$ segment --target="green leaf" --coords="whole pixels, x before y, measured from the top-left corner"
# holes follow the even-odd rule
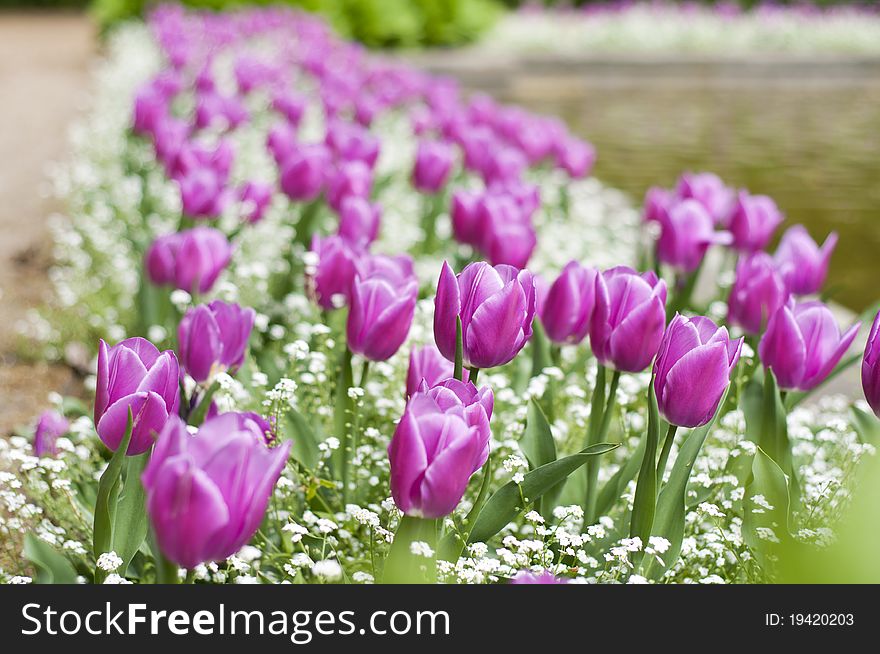
[[[651,535],[666,538],[670,543],[670,547],[663,555],[664,566],[660,566],[655,558],[645,559],[648,563],[645,576],[658,580],[677,560],[680,553],[684,534],[686,497],[687,486],[695,462],[710,431],[720,413],[720,408],[711,421],[703,426],[692,430],[678,452],[668,480],[659,494]],[[720,401],[719,407],[723,407],[729,388]]]
[[[629,458],[602,487],[597,502],[597,515],[606,515],[612,506],[622,495],[627,485],[636,475],[639,471],[646,447],[648,437],[646,431],[645,435],[640,439],[638,445]]]
[[[862,443],[869,444],[876,446],[880,445],[880,421],[872,414],[865,411],[854,405],[850,409],[852,417],[852,425]]]
[[[529,402],[525,430],[519,444],[530,465],[531,469],[535,469],[541,466],[556,460],[557,456],[555,443],[552,434],[551,428],[545,414],[536,399],[532,398]]]
[[[761,428],[756,442],[765,452],[785,469],[790,469],[791,456],[787,433],[786,412],[776,380],[775,376],[771,370],[766,370],[764,376],[763,400],[761,416]]]
[[[25,534],[23,553],[26,559],[32,563],[37,569],[36,584],[75,584],[77,579],[76,571],[71,563],[46,542],[30,533]]]
[[[551,354],[551,345],[542,324],[539,320],[535,320],[533,326],[533,336],[531,340],[532,356],[532,376],[538,376],[544,369],[553,365]]]
[[[286,416],[287,428],[283,430],[283,439],[292,441],[292,454],[294,459],[310,470],[314,470],[318,465],[320,458],[320,452],[318,448],[319,440],[314,432],[318,424],[317,420],[313,423],[309,421],[299,412],[291,408]]]
[[[651,534],[657,502],[657,472],[656,465],[657,449],[659,441],[659,430],[660,416],[653,381],[649,384],[648,401],[648,420],[646,445],[636,488],[630,527],[630,537],[639,537],[645,544]]]
[[[403,515],[385,562],[381,583],[395,584],[436,583],[436,558],[417,555],[411,551],[411,544],[415,542],[425,542],[432,550],[436,550],[438,522],[436,519],[424,519]]]
[[[463,381],[463,330],[460,316],[456,316],[456,339],[454,361],[454,365],[453,378],[460,381]]]
[[[99,481],[94,517],[93,552],[96,559],[102,554],[112,550],[112,534],[117,505],[120,483],[120,478],[133,427],[133,417],[130,408],[126,431],[121,441]],[[104,572],[99,569],[95,571],[96,581],[103,579]]]
[[[486,542],[525,509],[528,504],[539,498],[552,488],[564,480],[593,457],[609,452],[617,448],[618,444],[601,443],[587,447],[577,453],[541,466],[525,475],[520,485],[510,481],[492,495],[478,516],[468,537],[468,542]]]
[[[749,546],[765,571],[769,573],[772,567],[776,549],[789,539],[788,521],[790,502],[788,481],[782,469],[759,447],[755,455],[752,466],[752,482],[746,486],[743,502],[743,522],[742,533],[744,542]]]
[[[148,529],[148,520],[145,507],[145,493],[140,477],[150,457],[150,452],[138,456],[126,457],[122,493],[117,506],[112,537],[112,549],[123,559],[123,564],[117,572],[121,576],[125,576],[128,565],[145,540]]]

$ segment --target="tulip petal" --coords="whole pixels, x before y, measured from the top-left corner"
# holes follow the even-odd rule
[[[153,445],[153,435],[163,428],[168,419],[168,411],[164,400],[155,392],[143,392],[123,397],[111,404],[98,423],[96,430],[99,436],[106,446],[114,452],[119,446],[126,431],[130,408],[133,419],[133,427],[130,442],[126,452],[127,457],[145,453]]]
[[[469,366],[480,368],[492,368],[509,362],[524,344],[523,325],[526,314],[526,298],[520,285],[515,281],[511,281],[503,288],[480,304],[474,313],[470,323],[470,328],[466,336],[465,349]]]
[[[435,341],[440,352],[448,361],[454,361],[456,345],[456,318],[460,315],[461,307],[461,301],[458,283],[454,273],[448,263],[444,261],[439,280],[435,299],[434,322],[434,331]]]
[[[806,365],[807,350],[803,336],[792,312],[788,307],[782,307],[773,315],[768,323],[767,329],[759,344],[759,355],[764,366],[772,370],[780,387],[784,389],[791,389],[798,388],[803,378]]]
[[[665,310],[659,297],[654,296],[631,311],[612,333],[609,345],[610,358],[617,370],[628,372],[639,372],[649,365],[658,351],[663,334],[665,323]]]
[[[723,394],[729,383],[729,368],[726,344],[720,342],[710,345],[697,347],[686,354],[673,365],[667,374],[663,391],[664,402],[661,408],[666,419],[672,424],[684,427],[696,427],[707,423],[714,416]]]
[[[392,437],[388,450],[391,472],[390,485],[395,503],[399,509],[405,513],[412,512],[414,505],[414,501],[417,497],[416,483],[422,476],[427,467],[428,461],[425,445],[421,436],[419,424],[413,412],[405,411]]]

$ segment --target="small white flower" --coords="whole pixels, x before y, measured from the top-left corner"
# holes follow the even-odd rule
[[[117,570],[123,563],[122,558],[114,551],[109,551],[111,552],[102,553],[97,560],[97,567],[107,572],[111,572]]]
[[[339,563],[334,560],[322,560],[314,563],[311,569],[312,573],[317,576],[331,581],[339,579],[342,575],[342,569]]]

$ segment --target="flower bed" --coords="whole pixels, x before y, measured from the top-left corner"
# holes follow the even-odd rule
[[[557,122],[479,97],[463,99],[449,80],[435,79],[337,40],[314,18],[272,9],[208,16],[164,7],[146,25],[128,25],[114,34],[97,75],[93,108],[73,133],[73,158],[54,176],[69,213],[55,221],[57,307],[29,323],[48,357],[89,362],[95,409],[57,396],[33,434],[0,441],[5,573],[11,581],[28,581],[17,557],[22,546],[37,581],[347,582],[440,581],[736,582],[777,580],[780,548],[826,546],[854,490],[853,478],[873,430],[851,428],[844,398],[802,403],[841,361],[855,330],[841,334],[822,305],[790,299],[821,288],[833,240],[821,249],[797,229],[788,233],[774,259],[761,252],[782,218],[770,199],[733,192],[712,175],[685,175],[675,190],[652,189],[642,218],[621,194],[588,177],[594,152]],[[743,252],[732,288],[726,274],[708,305],[690,296],[708,247]],[[812,344],[797,362],[790,355],[799,338]],[[653,272],[638,274],[621,264],[664,271],[670,286]],[[747,336],[733,340],[723,322]],[[859,408],[862,427],[874,419]]]

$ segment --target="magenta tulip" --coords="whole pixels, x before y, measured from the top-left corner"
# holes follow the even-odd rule
[[[821,247],[812,239],[804,226],[796,225],[789,228],[783,235],[774,258],[792,294],[805,295],[819,292],[824,284],[827,276],[830,259],[838,240],[837,233],[831,232]]]
[[[747,333],[755,335],[761,333],[770,317],[787,301],[789,294],[785,282],[770,256],[762,251],[741,258],[737,265],[735,280],[728,301],[728,321],[739,326]]]
[[[339,213],[339,223],[338,234],[356,248],[366,248],[378,237],[381,219],[381,206],[377,203],[373,203],[362,197],[351,196],[345,198],[342,202]]]
[[[330,153],[323,144],[308,144],[298,146],[285,158],[281,166],[280,179],[280,186],[283,192],[294,201],[301,201],[308,202],[316,199],[323,190],[330,163]]]
[[[678,196],[683,199],[692,199],[701,204],[716,225],[727,226],[734,203],[734,191],[723,182],[715,173],[703,173],[685,173],[679,179],[676,189]]]
[[[481,239],[480,205],[482,198],[482,192],[457,189],[452,193],[451,219],[454,238],[460,243],[477,247]]]
[[[783,221],[783,216],[775,203],[770,197],[763,195],[751,195],[745,191],[739,191],[729,222],[729,229],[733,237],[733,247],[742,252],[749,253],[765,249],[773,234]]]
[[[532,335],[532,323],[536,309],[536,293],[531,273],[506,265],[491,266],[483,261],[470,264],[457,277],[448,264],[444,262],[435,299],[434,330],[436,344],[444,357],[454,362],[456,345],[456,317],[461,319],[463,344],[463,361],[468,367],[491,368],[511,362]]]
[[[592,144],[576,138],[567,138],[558,146],[556,154],[557,165],[568,173],[571,178],[580,179],[589,175],[595,163],[596,157],[596,151]]]
[[[567,579],[555,576],[548,570],[544,570],[539,573],[535,573],[529,570],[521,570],[515,576],[511,578],[509,583],[512,585],[564,585],[569,583]]]
[[[348,346],[351,351],[373,361],[384,361],[394,355],[406,338],[413,320],[418,294],[418,282],[413,275],[389,275],[384,271],[379,273],[363,275],[357,273],[351,288],[351,301],[346,330]]]
[[[53,457],[57,455],[56,441],[60,437],[67,433],[70,427],[69,422],[64,416],[53,410],[47,410],[40,415],[35,430],[33,446],[34,455],[38,457]]]
[[[361,161],[356,160],[341,164],[334,172],[330,174],[327,190],[327,202],[336,212],[340,211],[342,203],[346,198],[351,197],[369,198],[372,188],[372,173],[369,167]]]
[[[790,301],[779,308],[771,317],[758,348],[761,361],[765,368],[774,372],[780,389],[805,391],[812,390],[825,379],[849,348],[856,336],[860,325],[856,324],[841,335],[833,314],[825,304],[817,301],[797,303]]]
[[[862,363],[861,373],[862,385],[867,402],[877,416],[880,417],[880,313],[878,313],[873,322],[867,341]]]
[[[338,120],[333,120],[327,130],[325,143],[341,162],[352,162],[357,161],[361,162],[371,169],[375,166],[379,155],[379,140],[366,129],[359,124]]]
[[[183,214],[191,218],[215,218],[221,214],[232,198],[230,193],[225,187],[225,179],[211,167],[199,167],[187,173],[178,180],[182,204]]]
[[[713,244],[728,244],[732,241],[730,234],[726,232],[716,231],[712,217],[698,201],[688,199],[675,204],[667,211],[659,211],[661,231],[657,246],[657,254],[660,261],[686,273],[690,273],[697,269],[702,261],[709,246]]]
[[[431,343],[420,347],[416,347],[411,350],[407,375],[406,392],[408,397],[417,391],[423,381],[430,387],[434,386],[447,379],[453,378],[454,365],[441,354],[435,344]],[[468,381],[468,371],[464,369],[463,374],[464,381]]]
[[[272,187],[268,184],[256,181],[248,181],[243,185],[239,191],[239,199],[241,203],[245,219],[252,224],[260,221],[271,203],[273,192]]]
[[[691,428],[707,424],[716,413],[722,397],[729,384],[731,374],[739,359],[744,338],[731,340],[725,327],[719,328],[711,319],[701,316],[689,318],[676,314],[664,333],[653,369],[654,379],[654,388],[661,415],[672,425]]]
[[[146,270],[151,281],[157,285],[171,285],[191,293],[206,293],[212,288],[216,280],[230,261],[233,249],[222,232],[212,228],[202,226],[159,237],[151,244],[145,256]]]
[[[178,328],[178,352],[183,369],[198,383],[207,383],[218,373],[236,371],[243,362],[256,315],[254,310],[216,300],[206,305],[200,305],[187,311]]]
[[[262,427],[246,415],[226,413],[206,421],[195,435],[190,435],[185,424],[176,417],[168,421],[158,438],[154,452],[142,476],[146,497],[146,507],[160,550],[172,562],[190,569],[201,563],[225,560],[247,544],[261,524],[274,488],[288,457],[292,441],[286,441],[276,448],[267,447]]]
[[[541,321],[550,340],[560,344],[577,344],[584,340],[588,333],[594,308],[597,271],[572,260],[566,266],[548,290],[542,303],[539,299]]]
[[[596,299],[590,330],[591,348],[600,364],[624,372],[640,372],[650,364],[658,350],[664,331],[667,290],[665,282],[657,278],[653,271],[641,274],[628,267],[621,266],[607,270],[596,276]]]
[[[412,177],[413,184],[417,190],[427,194],[436,194],[445,186],[451,173],[454,160],[454,154],[451,146],[445,142],[423,140],[419,142]]]
[[[361,254],[340,236],[321,237],[316,235],[312,240],[311,251],[316,260],[315,265],[307,267],[307,286],[310,295],[319,306],[329,310],[345,306],[349,301],[352,283],[356,273],[356,265]]]
[[[125,434],[130,412],[133,418],[132,434],[126,454],[130,456],[141,454],[151,447],[155,434],[163,428],[170,416],[176,414],[179,406],[179,365],[175,354],[169,350],[160,353],[156,347],[145,339],[137,337],[127,339],[110,348],[103,340],[99,342],[94,420],[99,437],[108,448],[114,451],[118,448]]]

